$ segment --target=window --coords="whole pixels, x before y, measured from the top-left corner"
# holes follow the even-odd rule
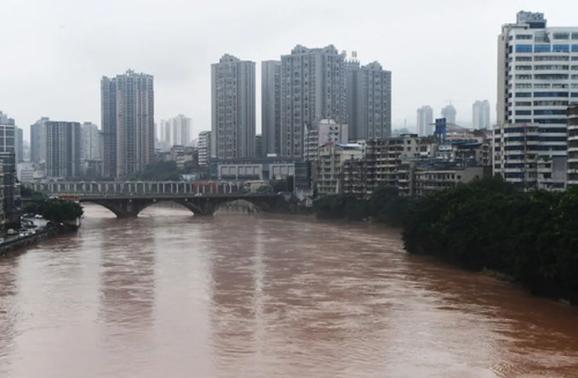
[[[527,98],[532,96],[533,95],[529,92],[517,92],[515,95],[515,97],[520,98]]]
[[[557,55],[553,56],[537,56],[533,59],[536,61],[568,61],[569,59],[569,57],[565,55]]]
[[[519,62],[523,62],[532,61],[532,57],[530,56],[516,56],[515,61]]]
[[[535,83],[535,88],[539,89],[550,88],[551,86],[551,84],[547,83],[537,83],[536,85]]]
[[[570,52],[570,46],[566,44],[557,44],[553,45],[553,52]]]
[[[557,32],[553,33],[553,39],[558,40],[565,40],[570,39],[570,34],[568,33]]]
[[[517,70],[528,71],[532,70],[532,66],[530,65],[516,65],[515,68]]]
[[[568,75],[566,74],[537,74],[533,77],[537,80],[559,80],[568,79]]]
[[[518,80],[530,80],[532,79],[532,75],[516,75],[515,79],[516,78]]]
[[[518,34],[520,35],[516,35],[516,39],[519,40],[531,40],[533,37],[533,35],[529,34],[531,35],[523,34]]]
[[[551,45],[542,44],[538,44],[534,46],[534,52],[537,53],[547,53],[551,52]]]
[[[545,110],[536,110],[534,111],[534,115],[538,116],[541,115],[566,115],[567,110],[561,110],[547,109]]]
[[[574,40],[578,40],[578,33],[572,33],[571,38]]]
[[[519,44],[515,46],[515,49],[516,53],[531,53],[532,51],[532,45],[526,44]]]
[[[568,92],[534,92],[534,97],[568,97]]]
[[[534,101],[534,106],[566,106],[568,105],[568,101]]]
[[[530,110],[517,110],[515,113],[516,116],[520,115],[524,116],[528,115],[532,115]]]
[[[515,103],[516,106],[531,106],[532,104],[532,102],[526,101],[520,101]]]
[[[572,47],[571,48],[572,52],[578,52],[578,45],[574,44],[570,46]]]
[[[532,84],[530,83],[517,83],[516,86],[516,88],[521,89],[527,89],[532,88]]]
[[[544,124],[566,124],[566,118],[563,118],[559,119],[535,119],[535,123]]]
[[[567,65],[536,65],[535,68],[535,70],[568,70],[569,66]]]

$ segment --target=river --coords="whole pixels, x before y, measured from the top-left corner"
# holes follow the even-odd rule
[[[0,377],[471,377],[574,377],[578,376],[578,310],[551,300],[533,297],[519,288],[486,275],[463,271],[424,257],[411,256],[404,253],[399,231],[371,225],[322,223],[309,218],[260,215],[223,214],[210,218],[194,218],[185,210],[158,207],[145,210],[138,219],[118,220],[99,207],[88,207],[79,233],[47,240],[21,254],[0,259]]]

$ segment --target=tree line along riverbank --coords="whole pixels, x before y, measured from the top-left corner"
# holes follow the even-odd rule
[[[491,270],[507,276],[529,289],[532,293],[566,300],[578,306],[578,189],[557,193],[541,191],[523,192],[498,178],[490,178],[462,185],[421,198],[399,197],[394,189],[382,188],[366,199],[342,195],[324,197],[314,202],[314,210],[319,218],[358,220],[367,219],[403,228],[403,240],[408,253],[436,256],[446,261],[474,271]]]

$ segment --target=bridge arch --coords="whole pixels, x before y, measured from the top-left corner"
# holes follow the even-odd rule
[[[213,215],[215,208],[211,201],[204,205],[193,201],[191,201],[187,198],[153,198],[151,199],[80,199],[80,203],[91,203],[99,205],[107,209],[113,213],[119,218],[127,218],[136,217],[145,209],[155,204],[163,202],[172,202],[190,210],[194,215],[198,216]]]

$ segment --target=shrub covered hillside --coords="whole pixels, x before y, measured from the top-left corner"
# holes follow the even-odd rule
[[[486,179],[435,194],[414,202],[404,221],[403,237],[407,250],[411,253],[434,255],[474,270],[489,269],[509,275],[535,293],[567,299],[578,305],[578,190],[573,189],[563,193],[552,193],[539,191],[523,193],[499,179]]]

